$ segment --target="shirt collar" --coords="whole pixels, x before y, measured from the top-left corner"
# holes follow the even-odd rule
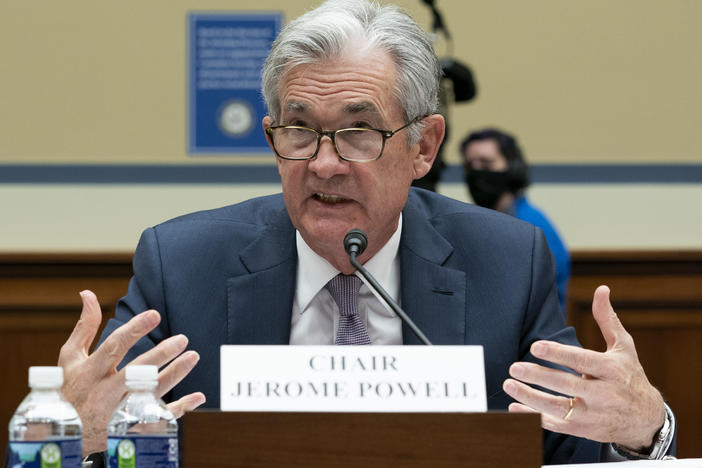
[[[298,309],[303,314],[314,298],[334,276],[341,273],[325,259],[312,250],[303,239],[300,233],[296,229],[296,244],[298,256],[298,262],[296,288],[296,298]],[[386,290],[393,283],[392,279],[398,264],[397,259],[402,229],[402,214],[401,212],[396,230],[386,244],[370,259],[363,265],[377,280]],[[354,272],[365,284],[366,281],[359,272]],[[396,287],[389,290],[391,296],[395,296],[392,289],[399,289]]]

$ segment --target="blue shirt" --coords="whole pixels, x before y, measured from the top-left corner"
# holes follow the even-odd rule
[[[566,306],[568,282],[570,275],[570,257],[567,249],[556,229],[551,223],[544,213],[528,202],[525,196],[520,196],[515,201],[512,214],[517,218],[530,223],[541,229],[544,233],[555,262],[556,268],[556,280],[559,303],[564,316],[567,316]]]

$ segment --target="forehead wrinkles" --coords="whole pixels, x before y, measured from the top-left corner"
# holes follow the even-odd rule
[[[343,106],[343,111],[349,113],[368,112],[386,116],[399,110],[393,92],[394,70],[378,61],[371,61],[371,64],[355,63],[346,64],[335,62],[311,65],[300,65],[290,70],[284,77],[280,87],[282,110],[304,112],[321,105],[327,110],[330,105]],[[328,100],[332,102],[318,102]]]
[[[381,80],[366,80],[358,79],[358,72],[344,76],[327,76],[321,77],[317,74],[308,74],[298,77],[292,76],[283,83],[282,97],[286,106],[288,102],[297,101],[302,102],[299,97],[321,98],[336,97],[349,98],[356,97],[363,98],[362,101],[375,102],[380,101],[387,97],[385,83]],[[294,95],[298,99],[291,99]]]
[[[352,102],[344,106],[343,112],[349,114],[361,114],[363,113],[381,116],[381,113],[377,106],[373,103],[368,101],[361,101],[357,102]],[[285,104],[284,110],[295,113],[304,113],[310,110],[310,106],[306,103],[292,100],[288,100]]]

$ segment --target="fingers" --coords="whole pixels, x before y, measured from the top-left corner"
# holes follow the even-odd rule
[[[563,417],[555,415],[542,414],[542,427],[547,430],[554,432],[567,433],[571,433],[582,437],[581,432],[575,428],[575,423],[570,420],[565,420]]]
[[[185,396],[174,402],[172,402],[167,405],[169,409],[173,414],[176,418],[180,418],[185,412],[194,410],[196,408],[205,403],[206,399],[203,393],[197,392]]]
[[[624,341],[623,338],[628,335],[613,308],[610,301],[610,289],[606,286],[602,285],[595,290],[592,307],[593,316],[599,327],[607,345],[607,351]]]
[[[503,384],[503,388],[506,393],[523,405],[537,412],[553,415],[557,417],[564,417],[568,412],[570,408],[570,399],[566,397],[553,395],[533,388],[521,382],[511,379],[507,379]]]
[[[505,391],[519,401],[509,404],[508,411],[516,413],[541,413],[541,426],[546,430],[574,435],[583,436],[583,427],[587,427],[587,420],[583,421],[582,414],[588,409],[584,399],[551,395],[534,389],[508,378],[503,385]]]
[[[510,412],[521,413],[536,413],[537,411],[527,406],[520,403],[511,403],[508,407],[508,411]]]
[[[593,315],[600,329],[607,344],[607,353],[602,353],[549,341],[537,341],[532,344],[530,351],[535,357],[568,367],[583,375],[590,377],[608,379],[616,379],[619,374],[619,368],[613,365],[614,356],[618,356],[628,359],[638,360],[633,340],[627,331],[623,327],[611,305],[609,298],[609,287],[600,285],[595,292],[593,302]]]
[[[578,375],[563,371],[538,365],[539,364],[524,362],[519,362],[513,364],[509,369],[510,376],[519,381],[540,386],[559,393],[574,396],[584,397],[587,393],[587,385],[591,383],[586,381]]]
[[[155,310],[148,310],[133,317],[126,323],[118,328],[106,338],[102,344],[91,356],[91,358],[100,372],[106,374],[114,369],[124,358],[126,354],[136,343],[140,339],[156,327],[160,321],[160,315]]]
[[[543,428],[551,431],[558,432],[558,429],[561,429],[561,424],[563,421],[561,418],[541,413],[541,423]],[[533,409],[520,403],[511,403],[508,407],[508,411],[514,413],[539,413]]]
[[[162,396],[169,391],[187,376],[199,361],[200,357],[198,353],[194,351],[188,351],[177,358],[159,373],[159,381],[157,391],[158,396]]]
[[[79,356],[87,357],[89,352],[89,348],[100,326],[102,318],[101,310],[96,296],[92,291],[86,290],[80,293],[82,304],[82,309],[80,317],[67,341],[62,347],[60,351],[59,360],[60,365]]]
[[[182,353],[186,349],[188,342],[187,336],[181,334],[170,337],[161,342],[155,347],[133,359],[129,364],[134,365],[147,365],[145,364],[155,365],[160,368]]]
[[[154,348],[139,356],[129,363],[131,365],[142,365],[146,364],[155,365],[160,368],[169,362],[168,366],[159,373],[157,395],[162,396],[169,391],[185,377],[194,367],[200,359],[199,353],[192,351],[182,352],[187,348],[188,340],[185,335],[176,335],[167,339],[160,343]]]
[[[550,341],[535,341],[530,348],[531,353],[537,358],[567,367],[574,370],[580,374],[585,374],[596,377],[605,378],[611,377],[610,374],[611,368],[603,364],[604,357],[603,353]]]

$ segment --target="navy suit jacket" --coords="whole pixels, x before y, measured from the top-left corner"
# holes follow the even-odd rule
[[[167,397],[173,400],[192,392],[203,391],[209,407],[219,408],[220,344],[288,344],[297,265],[295,231],[285,208],[281,194],[251,200],[223,208],[185,215],[144,231],[133,259],[134,273],[126,296],[119,303],[100,340],[135,315],[151,308],[162,314],[161,324],[130,351],[125,363],[166,338],[181,333],[189,337],[189,348],[198,351],[202,361]],[[551,254],[541,231],[532,225],[493,211],[469,205],[412,187],[403,214],[403,226],[399,251],[401,270],[401,300],[404,310],[435,345],[475,344],[484,346],[488,408],[505,410],[511,400],[501,389],[510,364],[519,360],[537,361],[528,351],[532,342],[544,338],[577,345],[574,329],[566,327],[558,305]],[[544,462],[553,463],[600,461],[601,443],[544,431]],[[404,344],[419,344],[415,336],[403,327]]]

